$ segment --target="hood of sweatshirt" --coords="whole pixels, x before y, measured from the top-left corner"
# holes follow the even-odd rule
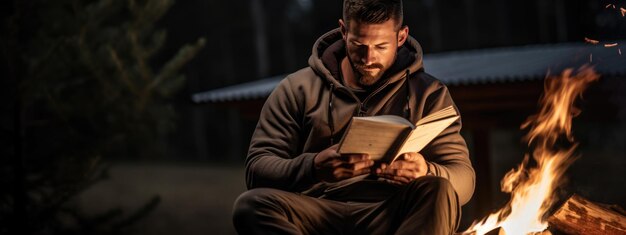
[[[312,49],[312,53],[308,62],[312,69],[321,77],[325,79],[336,87],[342,87],[344,86],[339,79],[340,67],[340,61],[345,55],[345,46],[340,29],[337,28],[321,36],[315,43]],[[404,44],[398,49],[396,59],[394,63],[384,74],[381,81],[389,81],[385,84],[390,84],[405,79],[407,70],[412,73],[423,69],[423,54],[421,46],[413,37],[409,36]]]

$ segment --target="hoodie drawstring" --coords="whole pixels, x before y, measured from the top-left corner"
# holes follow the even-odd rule
[[[404,110],[405,115],[404,115],[407,120],[411,121],[411,115],[410,100],[411,90],[410,86],[410,82],[408,82],[410,74],[410,70],[408,68],[406,71],[406,77],[404,82],[405,84],[407,95],[406,93],[406,97],[405,112]]]
[[[331,146],[334,145],[334,131],[335,133],[334,126],[334,122],[332,113],[333,109],[333,99],[334,85],[331,81],[329,95],[328,114],[328,124],[330,131],[330,144]]]

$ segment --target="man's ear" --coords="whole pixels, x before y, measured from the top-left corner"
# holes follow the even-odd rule
[[[409,28],[406,24],[405,26],[402,26],[400,30],[398,32],[398,47],[400,47],[405,43],[408,38],[409,34]]]
[[[338,20],[338,21],[341,33],[342,33],[342,37],[344,40],[344,42],[347,38],[347,28],[343,20],[341,19]]]

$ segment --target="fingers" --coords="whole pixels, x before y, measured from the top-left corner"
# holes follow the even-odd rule
[[[367,154],[346,154],[340,156],[341,160],[347,163],[356,163],[358,162],[370,160],[369,155]]]
[[[327,172],[326,177],[320,177],[325,181],[333,182],[357,176],[359,175],[368,174],[372,171],[371,167],[374,165],[374,161],[370,160],[368,155],[360,154],[351,154],[347,155],[334,156],[329,158],[323,163],[321,165],[320,169],[326,169],[322,171]]]
[[[339,165],[335,167],[340,170],[348,173],[353,175],[354,176],[366,173],[368,173],[371,171],[370,167],[374,165],[374,161],[370,160],[366,160],[362,161],[359,161],[354,163],[344,162],[339,162]]]
[[[381,166],[381,168],[377,169],[376,170],[376,174],[380,177],[382,178],[389,183],[402,185],[406,184],[415,179],[421,176],[419,173],[413,170],[407,169],[391,169],[385,166]]]
[[[387,178],[400,177],[408,178],[412,180],[421,176],[425,174],[420,174],[418,171],[406,169],[387,169],[381,170],[383,169],[377,169],[376,173],[380,176],[386,177]],[[389,177],[386,176],[391,176]]]
[[[390,166],[384,165],[387,169],[407,169],[418,170],[419,168],[419,163],[417,162],[402,160],[401,160],[393,162]]]
[[[354,171],[357,171],[363,169],[369,168],[374,165],[374,161],[368,160],[364,160],[366,161],[362,161],[353,163],[344,163],[344,164],[343,168],[350,169]]]
[[[376,169],[376,174],[386,180],[391,181],[390,183],[396,183],[405,184],[417,178],[425,175],[427,170],[427,166],[425,161],[422,155],[418,153],[405,153],[400,159],[395,161],[389,165],[387,164],[381,164],[380,168]]]
[[[353,177],[360,175],[367,174],[371,172],[371,169],[369,168],[364,168],[356,170],[354,170],[347,168],[336,168],[333,173],[336,178],[340,180],[343,179],[345,179]]]
[[[422,155],[420,153],[412,152],[407,152],[402,155],[402,159],[408,161],[419,161],[424,159]]]

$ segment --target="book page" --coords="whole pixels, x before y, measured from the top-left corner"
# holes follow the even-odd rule
[[[405,126],[403,127],[410,126],[412,130],[414,126],[414,124],[402,117],[395,115],[381,115],[377,116],[357,117],[352,117],[356,120],[361,120],[366,121],[377,122],[386,123],[394,125],[398,125]]]
[[[393,160],[394,160],[403,153],[410,152],[419,152],[429,143],[451,124],[459,118],[458,116],[454,116],[448,118],[433,122],[420,125],[415,128],[409,135],[406,141],[400,148],[397,154]]]
[[[442,119],[450,117],[455,116],[457,115],[456,111],[453,106],[449,106],[445,108],[444,108],[421,119],[416,123],[416,126],[422,125],[428,123]]]
[[[409,127],[404,124],[382,122],[370,120],[373,117],[355,117],[340,144],[338,152],[341,154],[352,153],[368,153],[372,160],[377,160],[382,158],[397,139],[400,134]]]

